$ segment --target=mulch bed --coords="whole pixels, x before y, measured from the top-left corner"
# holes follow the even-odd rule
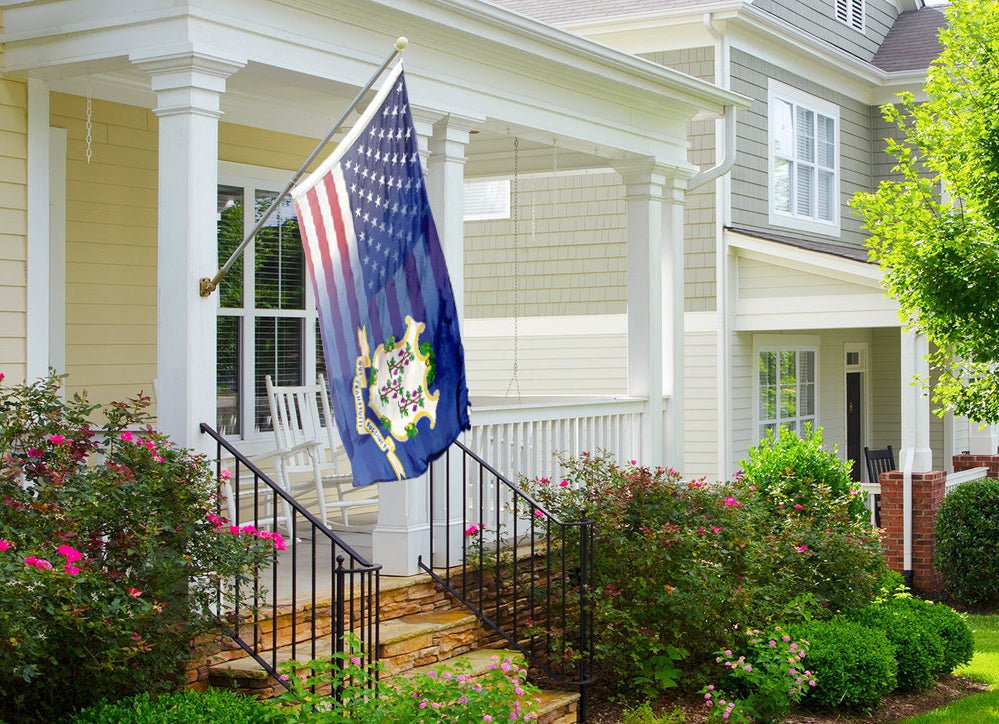
[[[901,721],[907,718],[936,709],[959,698],[988,690],[986,685],[960,677],[948,676],[941,679],[935,687],[925,692],[913,693],[895,693],[884,698],[880,707],[871,713],[862,715],[834,714],[825,714],[803,711],[795,712],[785,720],[785,724],[828,724],[833,723],[850,724],[871,723],[884,724]],[[587,723],[592,724],[619,724],[624,710],[630,706],[626,703],[612,702],[602,698],[599,692],[592,692],[588,706]],[[706,715],[702,698],[688,697],[683,699],[668,700],[653,709],[670,711],[679,706],[686,715],[686,721],[692,724],[706,721]]]

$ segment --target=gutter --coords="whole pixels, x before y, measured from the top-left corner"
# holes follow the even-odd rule
[[[727,104],[724,111],[723,158],[714,166],[699,172],[690,179],[687,184],[687,192],[717,179],[730,171],[736,160],[736,120],[737,107],[733,104]],[[714,18],[712,12],[704,12],[703,17],[703,23],[707,31],[715,40],[716,53],[715,51],[716,81],[723,89],[728,90],[727,76],[728,62],[727,48],[724,39],[714,23]],[[723,73],[719,76],[719,68]]]

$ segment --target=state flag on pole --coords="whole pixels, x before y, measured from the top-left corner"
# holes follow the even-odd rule
[[[424,472],[470,424],[463,351],[453,293],[427,196],[401,63],[392,70],[371,104],[328,159],[293,192],[307,263],[314,286],[334,414],[352,468],[355,486],[414,477]]]

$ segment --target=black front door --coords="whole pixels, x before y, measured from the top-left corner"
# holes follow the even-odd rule
[[[847,453],[848,458],[854,462],[851,472],[851,478],[855,481],[861,481],[862,425],[861,408],[861,372],[852,372],[846,374],[846,431]]]

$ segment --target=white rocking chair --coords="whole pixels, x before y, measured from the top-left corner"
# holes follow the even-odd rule
[[[359,491],[363,497],[352,494],[352,474],[341,470],[338,458],[342,448],[331,410],[328,388],[324,378],[320,376],[317,384],[300,386],[275,386],[267,375],[265,383],[277,448],[275,460],[275,473],[281,485],[290,493],[294,479],[308,476],[314,486],[319,517],[325,525],[330,526],[329,509],[339,511],[339,520],[332,525],[353,529],[364,528],[350,523],[349,512],[351,508],[370,507],[377,502],[371,490]]]

